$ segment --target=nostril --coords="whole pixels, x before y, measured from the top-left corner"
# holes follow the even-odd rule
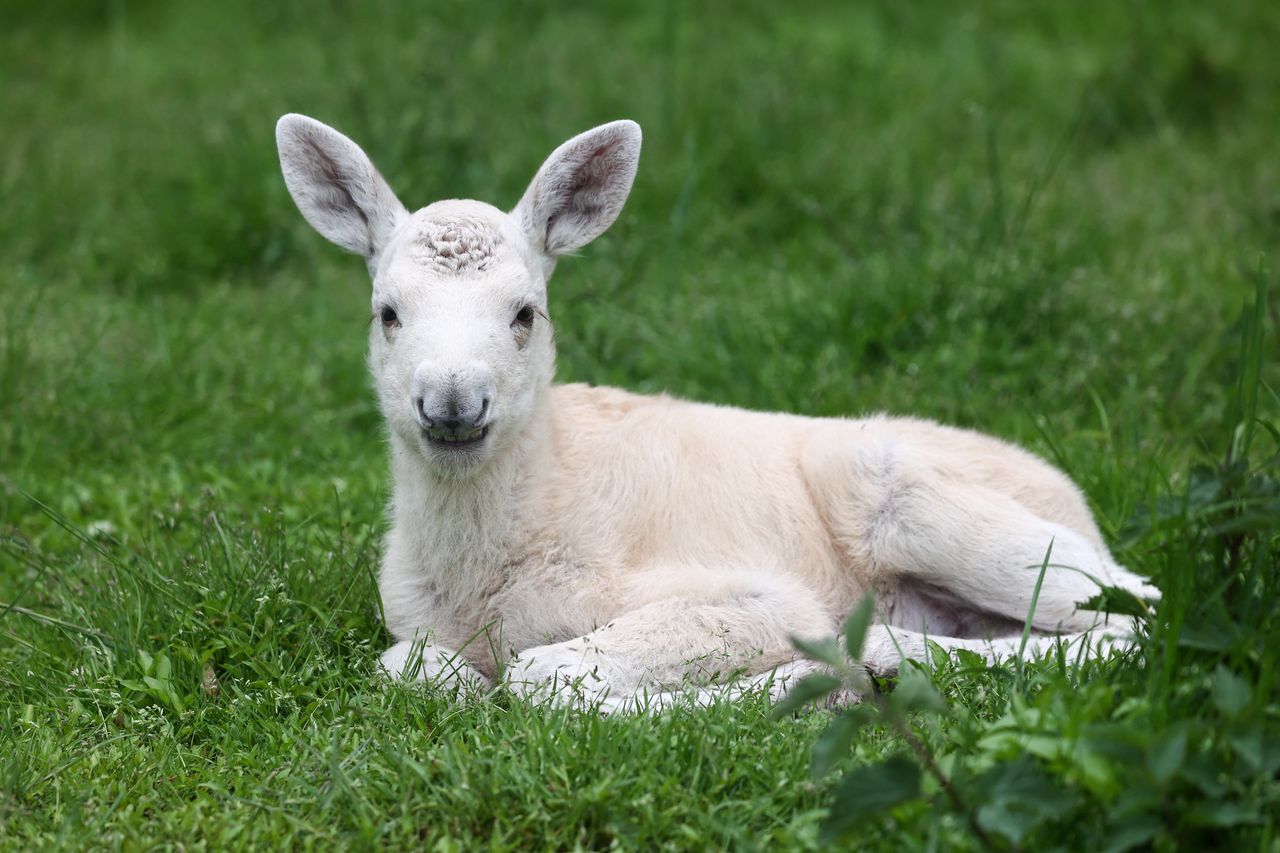
[[[483,423],[489,411],[491,401],[489,397],[483,398],[481,408],[479,413],[475,420],[477,424]]]
[[[432,421],[427,415],[424,408],[425,402],[425,398],[420,396],[414,396],[412,399],[415,412],[423,424],[430,425]]]

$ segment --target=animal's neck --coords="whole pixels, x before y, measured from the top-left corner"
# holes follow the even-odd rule
[[[540,500],[538,484],[550,461],[552,445],[548,393],[535,406],[534,413],[515,440],[486,461],[482,469],[462,475],[442,474],[425,461],[418,450],[394,434],[391,439],[393,478],[393,522],[400,534],[408,534],[415,542],[419,564],[438,583],[458,589],[487,584],[505,562],[514,543],[529,536],[528,527]]]

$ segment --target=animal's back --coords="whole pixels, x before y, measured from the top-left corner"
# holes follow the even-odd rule
[[[996,438],[923,420],[879,415],[857,419],[819,418],[748,410],[631,393],[613,388],[574,384],[554,387],[552,404],[557,461],[553,517],[583,551],[631,565],[660,563],[788,569],[829,585],[845,586],[850,574],[863,575],[863,567],[833,539],[825,504],[884,487],[872,476],[911,476],[951,483],[967,483],[1016,500],[1047,521],[1062,523],[1101,546],[1101,537],[1081,493],[1065,475],[1035,455]],[[897,470],[874,471],[880,461]]]

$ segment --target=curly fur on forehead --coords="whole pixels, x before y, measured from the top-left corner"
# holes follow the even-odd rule
[[[463,217],[425,219],[409,247],[411,257],[417,262],[441,272],[457,273],[486,271],[505,247],[502,237],[490,224],[479,218]]]

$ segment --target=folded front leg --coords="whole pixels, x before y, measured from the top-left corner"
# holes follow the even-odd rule
[[[756,675],[742,677],[723,684],[690,687],[653,692],[642,688],[639,692],[607,697],[583,696],[591,701],[591,706],[606,714],[627,713],[654,713],[677,707],[706,707],[725,702],[739,702],[749,697],[760,696],[771,703],[781,700],[807,676],[814,674],[829,674],[829,669],[823,664],[808,660],[797,660]],[[857,691],[843,686],[827,695],[823,703],[827,708],[842,707],[860,702],[863,698]]]
[[[380,665],[383,672],[393,679],[430,681],[445,687],[457,687],[474,690],[482,690],[492,687],[492,682],[465,660],[460,653],[420,639],[398,641],[381,655]]]
[[[810,591],[788,579],[756,572],[728,572],[698,578],[701,582],[684,586],[681,595],[655,600],[623,613],[592,632],[570,640],[523,650],[509,662],[503,678],[513,691],[528,697],[591,702],[612,698],[613,702],[692,685],[721,684],[768,671],[795,660],[792,635],[814,638],[831,634],[835,619]]]

